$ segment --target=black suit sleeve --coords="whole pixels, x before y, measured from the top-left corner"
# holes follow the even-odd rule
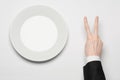
[[[84,80],[106,80],[105,77],[102,67],[101,62],[99,61],[94,61],[87,63],[84,67]]]

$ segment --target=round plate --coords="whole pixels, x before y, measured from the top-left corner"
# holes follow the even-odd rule
[[[67,41],[68,32],[66,26],[66,25],[63,19],[60,14],[53,9],[49,7],[45,6],[33,6],[28,8],[27,8],[20,12],[16,17],[11,26],[10,31],[10,39],[13,46],[18,53],[23,57],[29,60],[34,61],[46,61],[51,59],[58,55],[64,47]],[[26,20],[31,17],[33,16],[44,16],[48,17],[52,20],[53,20],[56,25],[58,33],[58,36],[56,42],[53,47],[48,50],[40,52],[34,51],[31,50],[26,47],[25,47],[20,38],[20,31],[23,24],[25,20]]]

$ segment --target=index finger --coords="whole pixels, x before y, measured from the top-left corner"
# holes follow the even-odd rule
[[[90,31],[89,26],[86,15],[84,18],[84,25],[88,36],[89,34],[90,36]]]

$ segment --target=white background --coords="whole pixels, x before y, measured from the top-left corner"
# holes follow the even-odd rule
[[[120,51],[120,1],[118,0],[0,0],[0,80],[83,80],[83,67],[85,63],[84,62],[84,45],[86,38],[86,36],[83,24],[83,18],[85,15],[87,16],[92,29],[93,29],[92,24],[93,26],[94,18],[97,14],[100,18],[99,31],[100,36],[104,43],[102,59],[102,63],[103,67],[107,80],[120,80]],[[34,63],[27,61],[19,56],[14,50],[11,46],[9,39],[9,28],[11,23],[17,14],[22,10],[27,7],[31,6],[33,5],[46,5],[51,7],[57,10],[64,18],[68,26],[67,26],[69,30],[69,39],[67,44],[65,48],[60,55],[51,61],[44,63]]]

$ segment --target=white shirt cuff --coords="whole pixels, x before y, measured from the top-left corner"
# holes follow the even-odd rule
[[[86,63],[93,61],[100,61],[100,57],[98,56],[89,56],[87,57],[86,58]]]

